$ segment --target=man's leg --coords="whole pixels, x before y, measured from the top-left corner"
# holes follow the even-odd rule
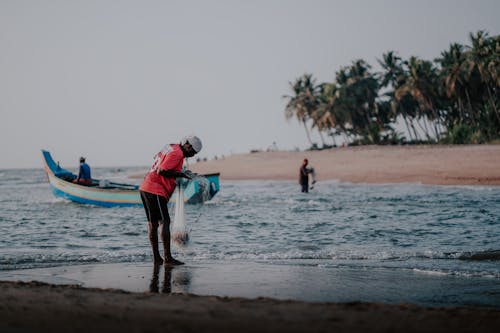
[[[156,222],[150,222],[149,220],[148,225],[148,233],[151,246],[153,254],[154,262],[156,264],[163,264],[163,259],[160,254],[159,250],[158,239],[158,223]]]
[[[160,222],[161,238],[163,243],[164,253],[164,264],[169,265],[182,265],[183,263],[173,258],[171,253],[170,228],[170,219],[167,213],[167,217],[165,220],[161,221]]]
[[[148,222],[148,237],[150,241],[151,246],[155,265],[159,264],[163,264],[163,259],[160,254],[158,246],[158,220],[155,208],[156,206],[156,196],[142,191],[140,191],[141,200],[142,200]]]

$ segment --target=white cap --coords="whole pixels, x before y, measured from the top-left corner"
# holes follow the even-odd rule
[[[196,153],[198,153],[201,151],[202,147],[202,143],[200,139],[196,136],[192,135],[188,135],[181,140],[181,144],[189,143],[192,146]]]

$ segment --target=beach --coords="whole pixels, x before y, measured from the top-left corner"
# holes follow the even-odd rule
[[[221,179],[232,180],[252,179],[275,180],[293,180],[298,179],[298,171],[304,158],[308,158],[310,166],[315,168],[318,181],[335,179],[346,182],[361,183],[415,183],[445,185],[500,185],[500,145],[456,145],[452,146],[430,145],[422,146],[367,146],[334,148],[320,151],[286,152],[280,151],[237,154],[192,164],[191,168],[194,172],[203,173],[221,172]]]
[[[496,310],[468,308],[421,308],[409,304],[391,305],[372,303],[316,303],[292,301],[280,301],[268,298],[253,299],[201,296],[178,294],[132,293],[110,289],[85,289],[75,285],[61,286],[32,282],[0,282],[0,331],[5,332],[164,332],[390,332],[497,332],[500,322],[500,312]]]
[[[498,206],[500,178],[500,145],[475,146],[435,146],[351,147],[302,152],[259,152],[227,156],[191,164],[189,168],[198,173],[221,173],[221,192],[207,205],[191,207],[186,213],[192,228],[189,247],[175,248],[176,254],[186,265],[174,268],[152,266],[142,208],[96,208],[52,198],[42,171],[6,171],[1,185],[12,190],[2,192],[2,256],[0,260],[0,332],[161,332],[256,332],[496,332],[500,326],[498,251],[488,258],[481,251],[498,250]],[[308,159],[317,172],[318,185],[307,195],[300,194],[296,182],[303,157]],[[114,173],[113,169],[95,171]]]

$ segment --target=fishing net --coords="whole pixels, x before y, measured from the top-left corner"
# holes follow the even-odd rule
[[[195,175],[196,176],[192,179],[198,182],[201,202],[204,202],[210,199],[213,195],[213,193],[211,193],[215,190],[211,188],[212,184],[210,182],[207,178],[203,176]]]
[[[184,190],[184,186],[182,184],[178,186],[178,190],[176,194],[175,214],[171,232],[171,237],[173,241],[179,245],[184,245],[188,242],[189,238],[186,222],[185,215]]]

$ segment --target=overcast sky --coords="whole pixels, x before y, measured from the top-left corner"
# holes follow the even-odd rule
[[[319,82],[332,81],[337,70],[361,57],[377,69],[377,59],[390,50],[396,50],[403,59],[413,55],[432,60],[453,42],[468,43],[468,34],[483,29],[496,36],[500,30],[500,0],[454,1],[435,0],[352,1],[255,1],[135,1],[113,0],[47,1],[0,0],[0,168],[41,167],[40,149],[49,149],[64,167],[76,166],[80,155],[85,155],[91,166],[145,166],[151,163],[153,155],[166,143],[178,142],[184,134],[195,133],[203,140],[204,147],[200,157],[247,152],[251,149],[266,149],[274,142],[282,149],[307,148],[307,143],[303,128],[294,120],[285,121],[283,95],[290,93],[288,83],[305,73],[312,73]]]

